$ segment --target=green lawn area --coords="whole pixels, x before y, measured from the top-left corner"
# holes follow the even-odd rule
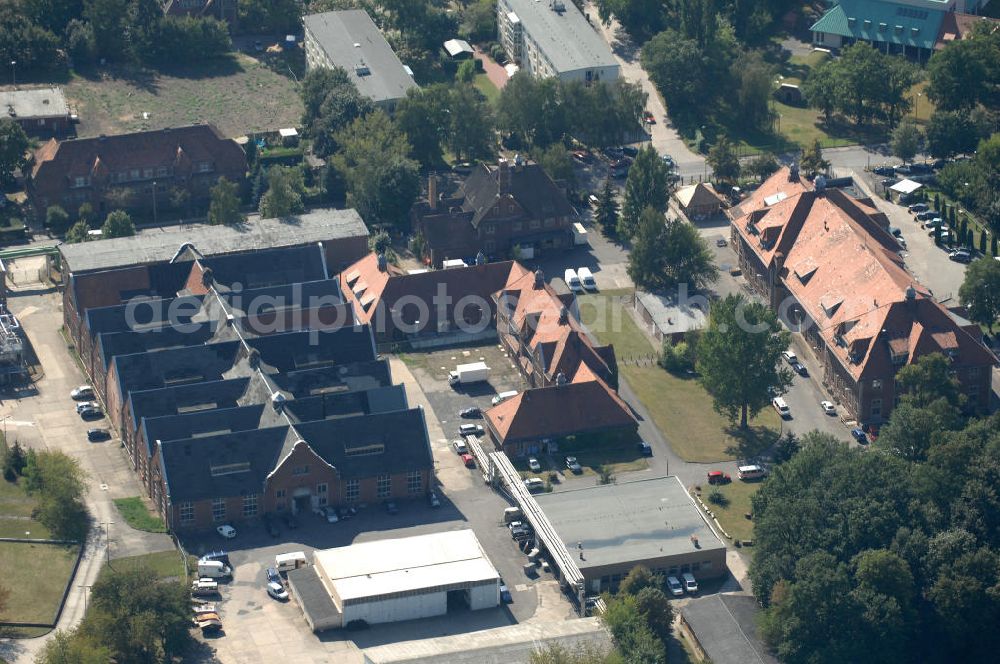
[[[702,482],[701,489],[701,498],[716,516],[725,531],[734,539],[753,539],[753,522],[745,517],[746,513],[752,512],[751,503],[752,497],[760,487],[760,482],[742,482],[733,476],[733,481],[725,485],[710,485]],[[725,507],[709,502],[709,496],[713,491],[719,491],[728,501]]]
[[[177,550],[169,550],[155,553],[112,559],[110,571],[107,564],[101,570],[99,581],[113,570],[118,571],[139,568],[147,568],[152,570],[160,580],[174,578],[185,579],[184,567],[181,561],[181,557]],[[197,557],[188,555],[188,567],[194,572],[197,568]]]
[[[16,518],[10,518],[5,515],[0,515],[0,537],[13,538],[50,539],[51,535],[50,531],[42,524],[32,519]]]
[[[500,95],[500,91],[490,80],[486,73],[479,73],[475,76],[474,83],[475,87],[481,92],[492,105],[495,105],[499,99]]]
[[[19,484],[6,481],[7,480],[0,480],[0,515],[9,516],[30,516],[36,504],[35,500],[27,495]]]
[[[150,513],[146,506],[140,497],[135,497],[115,499],[114,503],[126,522],[133,528],[144,531],[157,533],[166,532],[165,525],[161,518]]]
[[[50,623],[54,618],[74,566],[78,549],[77,545],[64,545],[0,542],[0,578],[14,582],[3,584],[11,591],[7,608],[2,615],[7,621]]]
[[[687,461],[704,463],[749,456],[769,446],[778,437],[780,428],[777,414],[768,408],[751,421],[751,430],[744,435],[733,429],[728,420],[713,409],[711,397],[696,380],[677,377],[656,366],[637,366],[620,360],[633,356],[647,356],[657,352],[649,339],[642,331],[628,312],[623,310],[619,297],[626,291],[610,291],[580,296],[582,320],[601,342],[614,344],[621,377],[628,382],[676,453]],[[605,325],[593,320],[594,313],[604,310]]]

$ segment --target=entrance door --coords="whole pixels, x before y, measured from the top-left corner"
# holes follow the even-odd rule
[[[293,514],[308,514],[310,511],[310,495],[308,494],[302,495],[294,496],[292,505],[293,507]]]

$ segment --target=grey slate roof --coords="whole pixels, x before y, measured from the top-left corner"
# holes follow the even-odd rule
[[[69,115],[69,110],[62,89],[58,87],[9,90],[0,90],[0,116],[18,120],[23,119],[65,117]]]
[[[681,609],[683,617],[713,664],[778,664],[778,660],[769,653],[759,637],[756,621],[756,616],[760,609],[754,597],[746,595],[718,594],[692,600]]]
[[[369,231],[356,210],[319,209],[300,215],[279,219],[261,219],[238,226],[188,226],[173,228],[165,231],[147,230],[130,237],[109,239],[79,244],[60,244],[59,248],[70,272],[82,272],[170,261],[185,244],[193,244],[205,257],[291,246],[352,237],[367,237]]]
[[[245,393],[250,377],[241,377],[227,380],[208,381],[148,390],[134,391],[130,393],[129,398],[133,421],[138,422],[144,417],[151,418],[178,414],[191,408],[208,406],[212,409],[232,408],[237,406],[237,400]]]
[[[560,12],[553,11],[550,0],[500,0],[516,13],[524,29],[538,45],[557,72],[561,73],[599,67],[618,66],[617,61],[606,42],[600,37],[570,0],[562,0],[565,10]]]
[[[315,37],[316,44],[335,65],[344,69],[357,88],[360,94],[371,99],[376,103],[402,99],[410,88],[418,87],[412,76],[408,73],[373,21],[364,10],[352,10],[334,11],[308,15],[303,18],[306,31]]]
[[[247,290],[252,290],[283,285],[288,286],[295,283],[326,279],[324,263],[321,249],[315,243],[304,246],[288,247],[270,250],[210,257],[199,260],[203,268],[211,268],[215,284],[228,290],[235,287]]]
[[[114,306],[91,308],[87,309],[84,315],[86,327],[92,337],[98,334],[160,328],[168,322],[185,324],[190,322],[195,312],[200,309],[203,295],[174,298],[154,298],[150,297],[136,298],[133,302]],[[175,312],[172,321],[167,321],[171,316],[171,311]]]
[[[509,164],[509,192],[530,217],[541,219],[560,216],[570,216],[576,213],[565,195],[542,168],[537,163],[524,163],[520,165]],[[500,194],[499,166],[490,167],[483,162],[472,172],[463,185],[465,197],[462,209],[475,212],[471,223],[477,227],[482,219],[496,203]]]

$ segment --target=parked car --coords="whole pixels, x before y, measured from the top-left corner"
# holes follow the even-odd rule
[[[537,477],[533,477],[524,480],[524,484],[527,490],[532,493],[543,490],[545,485],[543,480]]]
[[[876,175],[885,176],[891,176],[895,174],[896,170],[893,166],[884,165],[883,166],[879,166],[873,169],[873,171]]]
[[[478,407],[469,407],[471,408],[466,408],[460,411],[459,415],[463,418],[470,419],[477,418],[481,417],[481,409]]]
[[[916,218],[921,221],[924,221],[932,219],[936,217],[941,217],[941,215],[938,211],[931,209],[926,209],[916,214]]]
[[[339,519],[336,508],[333,506],[327,505],[322,508],[322,513],[328,523],[337,523]]]
[[[533,457],[529,457],[528,462],[528,466],[531,471],[536,473],[541,471],[541,466],[537,458]]]
[[[851,434],[858,443],[863,445],[868,443],[868,438],[866,434],[863,429],[855,427],[851,430]]]
[[[482,426],[478,424],[463,424],[459,426],[459,435],[465,436],[468,435],[481,435],[485,432]]]
[[[798,362],[797,357],[794,351],[787,350],[782,353],[782,356],[789,365]]]
[[[710,485],[715,484],[727,484],[731,482],[731,478],[730,475],[719,470],[707,471],[707,480]]]
[[[791,368],[799,375],[804,377],[808,376],[808,371],[806,367],[802,364],[797,361],[791,364]]]
[[[637,146],[631,145],[626,145],[621,148],[622,154],[627,157],[631,157],[633,158],[637,156],[639,150]]]
[[[341,520],[348,520],[354,517],[357,513],[357,508],[352,506],[342,507],[338,508],[338,515]]]
[[[910,213],[914,214],[926,211],[930,207],[925,203],[921,203],[908,204],[907,209]]]
[[[88,429],[87,436],[89,441],[94,442],[98,442],[110,439],[111,435],[107,429],[99,428]]]
[[[274,599],[282,601],[286,601],[289,596],[276,569],[268,567],[265,573],[266,581],[266,588],[268,595]]]
[[[682,577],[685,591],[690,594],[694,594],[698,592],[698,585],[696,580],[694,576],[688,572],[682,573]]]
[[[94,398],[94,392],[92,387],[88,385],[81,385],[71,391],[70,395],[73,400],[89,400]]]
[[[237,535],[235,528],[228,524],[224,524],[217,527],[216,529],[218,534],[227,539],[234,539]]]
[[[929,219],[922,222],[922,227],[926,230],[932,230],[936,228],[939,224],[943,226],[943,219],[940,217],[936,217]]]
[[[384,507],[387,513],[391,515],[395,515],[399,513],[399,509],[394,501],[387,501],[384,503]]]
[[[76,404],[76,411],[79,415],[85,410],[90,409],[100,409],[100,404],[95,401],[87,401]]]
[[[462,439],[457,439],[452,442],[452,446],[456,453],[460,455],[464,455],[467,454],[468,450],[466,443]]]
[[[509,589],[506,584],[502,583],[499,587],[500,597],[503,603],[512,603],[512,596]]]
[[[468,468],[475,468],[476,465],[474,457],[470,454],[466,453],[461,455],[461,459],[464,465]]]
[[[652,456],[653,454],[652,447],[647,442],[643,441],[639,441],[637,444],[637,448],[639,452],[642,456]]]
[[[680,582],[676,577],[672,576],[667,576],[667,582],[668,588],[671,594],[676,597],[684,595],[684,589]]]
[[[94,419],[98,419],[104,416],[102,412],[99,408],[89,407],[78,411],[81,418],[85,420]]]
[[[646,124],[651,125],[656,124],[656,120],[652,112],[645,110],[642,114],[643,122]]]
[[[575,456],[567,456],[565,461],[566,467],[570,471],[575,474],[580,474],[584,471],[582,467]]]
[[[949,259],[956,262],[965,263],[970,263],[972,259],[972,253],[967,249],[957,249],[949,253]]]
[[[830,415],[837,415],[835,405],[831,402],[826,400],[822,400],[820,404],[822,409],[825,414]]]
[[[440,501],[436,493],[432,491],[428,495],[428,502],[431,508],[436,508],[440,507]]]

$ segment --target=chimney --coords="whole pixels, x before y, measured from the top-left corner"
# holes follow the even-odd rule
[[[387,272],[387,261],[386,257],[384,253],[379,253],[377,256],[377,267],[380,272]]]
[[[534,289],[539,289],[543,288],[544,284],[544,274],[540,268],[534,272]]]
[[[509,193],[510,187],[510,165],[506,158],[501,157],[498,163],[497,178],[498,180],[499,194],[502,195]]]
[[[568,321],[568,310],[566,306],[561,306],[559,314],[559,324],[566,324]]]
[[[564,373],[560,371],[557,374],[555,378],[555,384],[558,386],[566,385],[567,381],[566,377]]]
[[[437,183],[437,178],[435,174],[430,174],[428,177],[428,202],[431,210],[435,210],[438,202]]]
[[[277,391],[275,391],[271,396],[271,404],[273,408],[276,412],[281,412],[283,408],[286,398],[284,395]]]
[[[798,164],[794,163],[790,165],[788,178],[789,182],[799,182],[799,169]]]
[[[207,267],[203,269],[202,278],[202,285],[207,289],[212,287],[214,283],[214,273],[211,267]]]
[[[481,251],[476,254],[475,263],[477,265],[486,265],[488,261],[484,253]]]
[[[252,348],[249,352],[247,357],[249,366],[254,369],[258,368],[260,364],[260,353],[258,349]]]

